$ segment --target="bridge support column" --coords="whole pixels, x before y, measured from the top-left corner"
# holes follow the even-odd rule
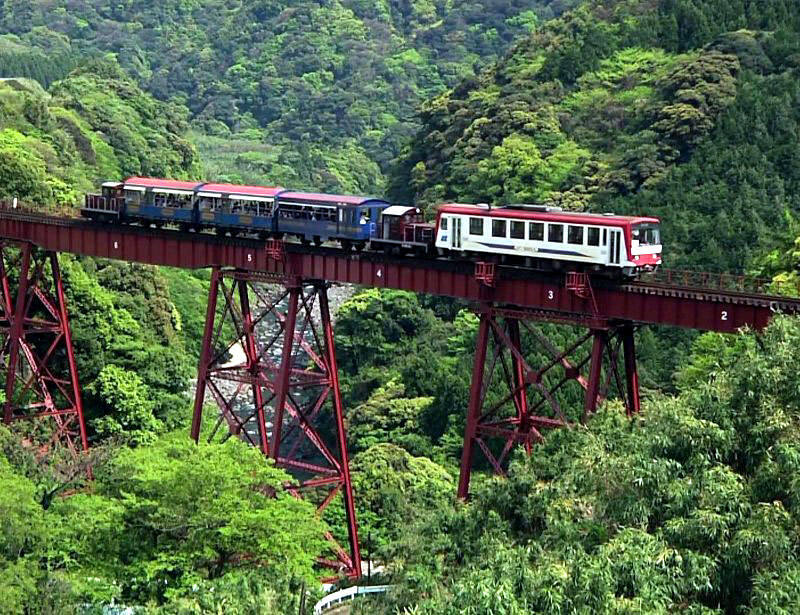
[[[257,447],[296,479],[285,488],[293,495],[313,500],[320,516],[337,496],[342,495],[347,522],[349,550],[342,548],[332,535],[327,536],[332,548],[332,555],[319,563],[349,577],[360,577],[361,560],[344,422],[327,288],[325,283],[270,278],[260,274],[237,270],[213,269],[192,426],[192,438],[196,441],[235,436]],[[208,394],[219,408],[218,416],[203,428],[203,407]]]
[[[74,457],[88,450],[88,442],[61,272],[56,253],[35,250],[31,244],[24,243],[17,247],[4,244],[0,245],[0,331],[4,338],[1,356],[6,369],[5,398],[3,405],[3,421],[7,424],[25,420],[47,421],[45,441],[30,441],[44,453],[56,445],[64,445]],[[18,268],[19,274],[16,298],[12,299],[8,270]]]
[[[504,475],[509,456],[515,445],[522,445],[529,455],[535,443],[543,441],[545,430],[571,427],[578,421],[586,421],[610,393],[622,400],[629,415],[639,411],[640,407],[634,343],[634,325],[628,322],[565,320],[559,318],[559,323],[588,327],[588,331],[575,335],[572,343],[562,350],[530,323],[549,320],[539,313],[500,309],[488,305],[481,308],[460,472],[458,496],[464,500],[468,495],[472,469],[476,461],[474,451],[479,448],[490,468],[497,474]],[[579,394],[583,399],[583,413],[565,413],[561,404],[566,400],[574,400]],[[625,350],[625,382],[620,375],[620,353]],[[541,367],[533,368],[530,363],[534,358]]]

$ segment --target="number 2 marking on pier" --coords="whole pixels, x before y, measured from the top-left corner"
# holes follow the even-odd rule
[[[728,312],[726,311],[722,311],[721,314],[721,320],[723,321],[727,321],[728,319]]]

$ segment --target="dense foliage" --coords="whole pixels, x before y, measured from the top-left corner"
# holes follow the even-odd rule
[[[197,130],[196,140],[207,161],[207,176],[326,189],[377,191],[383,186],[383,171],[417,126],[415,107],[501,55],[513,39],[576,3],[572,0],[453,2],[449,0],[406,0],[402,2],[350,0],[288,2],[279,0],[125,2],[7,1],[0,2],[0,32],[9,32],[0,42],[0,66],[5,56],[14,62],[1,71],[48,81],[59,74],[59,65],[44,68],[36,59],[66,52],[85,57],[107,52],[116,53],[123,68],[160,100],[178,100],[189,107]]]
[[[494,67],[425,105],[422,128],[399,163],[392,183],[395,197],[432,203],[453,199],[502,203],[532,201],[592,210],[651,214],[663,217],[667,266],[736,271],[752,266],[752,258],[784,232],[784,211],[800,211],[800,168],[798,164],[800,21],[795,3],[785,0],[696,2],[692,1],[622,2],[596,0],[543,25]]]
[[[107,2],[0,0],[0,196],[70,206],[101,179],[131,174],[214,178],[354,191],[380,190],[394,157],[393,196],[430,205],[445,198],[500,202],[534,200],[568,207],[661,215],[665,223],[668,265],[734,270],[747,268],[781,281],[797,282],[800,269],[800,79],[800,14],[792,0],[541,0],[536,2],[193,0]],[[400,587],[387,603],[364,605],[368,613],[685,613],[689,615],[794,614],[800,601],[798,471],[800,324],[780,318],[764,333],[698,337],[684,359],[685,335],[642,330],[637,340],[647,401],[642,415],[629,422],[613,401],[587,425],[552,433],[529,460],[518,454],[506,482],[479,466],[469,504],[453,502],[478,319],[459,302],[372,289],[354,293],[336,313],[337,343],[362,548]],[[79,613],[114,602],[141,606],[152,613],[298,613],[303,586],[317,594],[315,557],[328,557],[325,529],[342,538],[344,510],[336,500],[319,520],[312,507],[281,490],[291,479],[240,442],[195,446],[186,438],[191,384],[204,322],[208,275],[61,256],[93,453],[77,461],[61,449],[32,449],[23,424],[0,432],[0,613]],[[573,384],[557,397],[570,419],[581,411],[581,388]],[[547,363],[540,342],[526,333],[522,350],[532,365]],[[576,331],[554,326],[542,329],[557,346],[568,347]],[[493,384],[484,392],[490,402],[505,395]]]
[[[2,515],[0,550],[0,609],[4,613],[83,613],[86,605],[103,605],[115,600],[149,606],[152,613],[228,612],[254,612],[295,613],[301,585],[313,579],[313,558],[324,551],[321,525],[312,506],[281,491],[281,486],[291,478],[266,463],[258,451],[234,439],[223,445],[196,446],[183,432],[165,435],[146,447],[126,448],[104,460],[95,451],[95,481],[87,484],[85,471],[72,485],[84,488],[67,498],[44,499],[55,462],[17,444],[19,435],[0,430],[4,455],[0,454],[0,511]]]
[[[652,398],[642,415],[632,422],[612,403],[586,427],[553,433],[527,460],[519,456],[508,480],[494,480],[479,488],[468,505],[440,508],[415,525],[396,546],[396,570],[405,583],[394,601],[406,607],[405,613],[691,613],[792,613],[800,600],[796,559],[800,513],[796,478],[800,456],[800,392],[795,374],[800,363],[800,323],[780,318],[759,338],[747,332],[734,339],[711,335],[698,346],[678,396]]]
[[[83,65],[45,91],[35,81],[14,78],[0,81],[0,198],[17,198],[34,203],[50,205],[59,204],[71,205],[80,202],[84,193],[95,189],[101,180],[135,174],[177,177],[196,174],[198,170],[195,151],[184,137],[187,127],[185,116],[178,106],[158,102],[126,77],[113,59],[100,59]]]

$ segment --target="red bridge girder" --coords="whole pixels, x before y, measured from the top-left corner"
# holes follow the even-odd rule
[[[275,246],[262,241],[219,237],[209,234],[150,229],[135,226],[101,225],[87,221],[5,211],[0,211],[0,238],[29,242],[47,250],[181,268],[229,267],[254,272],[277,281],[292,277],[307,280],[320,280],[440,295],[528,310],[539,310],[538,318],[543,320],[593,323],[597,320],[619,320],[731,333],[744,326],[759,329],[765,327],[775,312],[800,313],[800,300],[763,294],[682,286],[673,282],[614,284],[594,281],[591,294],[575,293],[566,286],[563,275],[545,275],[498,265],[490,286],[476,278],[475,264],[443,260],[390,257],[374,253],[346,254],[337,249],[304,247],[296,244],[285,244],[285,252],[280,259],[274,258]]]
[[[321,515],[338,494],[342,496],[347,526],[349,550],[342,549],[330,533],[326,534],[337,560],[323,560],[322,565],[356,579],[361,575],[361,560],[335,348],[326,284],[321,281],[308,286],[296,279],[286,281],[285,286],[266,286],[258,274],[214,267],[212,273],[191,432],[196,443],[201,437],[203,411],[207,395],[219,408],[215,426],[204,435],[205,439],[237,437],[257,447],[279,467],[292,473],[298,482],[286,485],[286,490],[298,498],[310,493],[316,497],[317,512]],[[322,421],[329,426],[325,434],[319,427]]]
[[[496,474],[504,475],[509,455],[515,446],[523,446],[527,454],[531,454],[533,445],[542,441],[546,430],[572,427],[572,422],[561,407],[558,399],[559,391],[570,383],[576,383],[583,389],[584,401],[581,422],[586,421],[614,387],[629,416],[640,412],[639,380],[637,371],[633,322],[594,320],[590,323],[572,322],[578,326],[585,325],[587,330],[563,350],[557,348],[545,335],[528,324],[538,320],[536,312],[513,311],[498,309],[487,303],[479,308],[480,323],[477,336],[465,430],[458,489],[458,496],[463,499],[468,498],[471,473],[476,461],[474,452],[479,448]],[[527,333],[529,339],[550,358],[540,366],[534,367],[529,364],[524,351],[522,333]]]
[[[22,421],[47,423],[44,430],[33,428],[24,437],[27,445],[37,447],[43,455],[57,444],[64,445],[73,458],[89,450],[79,383],[61,274],[56,253],[35,250],[31,244],[25,243],[18,247],[0,243],[0,347],[0,362],[5,369],[5,401],[3,405],[3,423],[10,424]],[[14,296],[8,275],[9,269],[18,267],[19,276]]]

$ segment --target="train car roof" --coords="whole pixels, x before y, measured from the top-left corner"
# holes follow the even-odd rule
[[[198,187],[203,185],[202,182],[171,180],[154,178],[140,177],[130,177],[122,182],[126,185],[148,188],[169,190],[192,191]]]
[[[294,199],[304,201],[318,202],[327,204],[346,205],[357,206],[373,201],[377,202],[386,203],[388,202],[380,198],[349,195],[337,195],[318,193],[294,192],[283,192],[278,196],[282,199]]]
[[[653,217],[639,217],[581,212],[561,211],[542,211],[513,207],[501,206],[493,207],[454,203],[441,205],[437,208],[440,213],[452,213],[475,216],[510,218],[551,222],[571,223],[603,225],[619,225],[649,223],[660,224],[660,219]]]
[[[413,206],[393,205],[386,208],[382,211],[383,215],[390,216],[402,216],[407,214],[411,212],[416,213],[420,213],[420,209]]]
[[[256,186],[221,183],[216,184],[212,183],[207,184],[203,184],[201,188],[202,192],[207,192],[228,194],[235,195],[265,197],[274,197],[285,189],[278,186]]]

